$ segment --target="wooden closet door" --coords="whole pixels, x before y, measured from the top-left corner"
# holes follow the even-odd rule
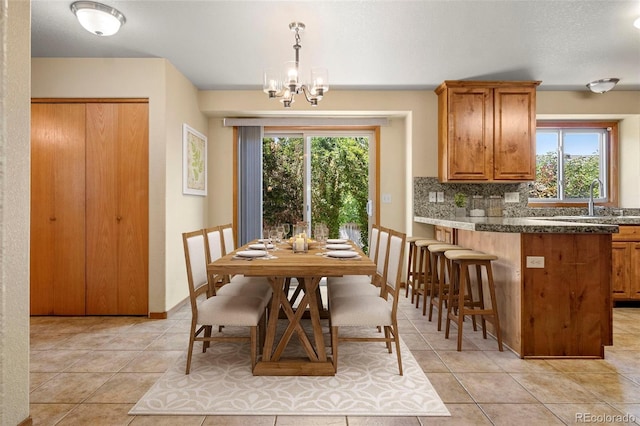
[[[117,162],[118,166],[119,220],[118,293],[118,309],[121,314],[134,315],[148,315],[148,272],[149,268],[148,253],[149,242],[148,229],[149,206],[148,195],[148,149],[149,145],[148,126],[148,104],[144,103],[118,104],[119,113]]]
[[[146,315],[148,311],[148,105],[144,103],[97,103],[87,105],[87,314],[114,315]]]
[[[35,103],[31,107],[31,176],[30,293],[32,315],[84,315],[85,311],[85,106],[81,104],[57,104]]]
[[[117,267],[118,237],[117,168],[117,122],[118,118],[116,106],[111,104],[87,104],[87,153],[86,157],[87,171],[87,206],[86,210],[87,230],[87,315],[118,315],[117,290],[118,271]]]

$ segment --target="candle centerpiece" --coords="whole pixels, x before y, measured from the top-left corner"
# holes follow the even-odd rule
[[[297,234],[293,237],[293,241],[292,248],[294,253],[301,252],[307,252],[308,250],[308,240],[305,232]]]

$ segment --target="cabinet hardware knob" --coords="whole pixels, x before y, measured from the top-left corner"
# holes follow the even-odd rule
[[[116,218],[119,223],[122,219],[122,218],[119,214]]]
[[[51,216],[49,219],[51,221],[56,221],[57,218],[55,216]]]

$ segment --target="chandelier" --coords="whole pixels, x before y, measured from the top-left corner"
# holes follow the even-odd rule
[[[295,43],[293,46],[295,53],[295,61],[286,62],[286,67],[283,75],[271,69],[267,70],[264,74],[263,91],[268,94],[269,98],[279,98],[285,108],[289,108],[294,101],[295,95],[303,93],[307,101],[313,106],[317,106],[318,102],[329,89],[328,82],[328,73],[326,69],[322,68],[311,68],[311,81],[310,85],[301,82],[299,72],[300,32],[305,29],[305,25],[300,22],[293,22],[289,24],[290,30],[295,32]]]

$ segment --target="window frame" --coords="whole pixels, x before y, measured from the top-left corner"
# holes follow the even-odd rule
[[[618,121],[601,121],[599,120],[587,121],[538,120],[536,124],[536,130],[547,128],[572,129],[609,129],[609,139],[605,153],[607,165],[606,188],[606,192],[607,196],[606,201],[596,201],[595,205],[611,207],[618,207],[619,199],[619,155]],[[588,201],[564,201],[560,200],[548,201],[533,201],[529,198],[528,207],[587,207]]]

